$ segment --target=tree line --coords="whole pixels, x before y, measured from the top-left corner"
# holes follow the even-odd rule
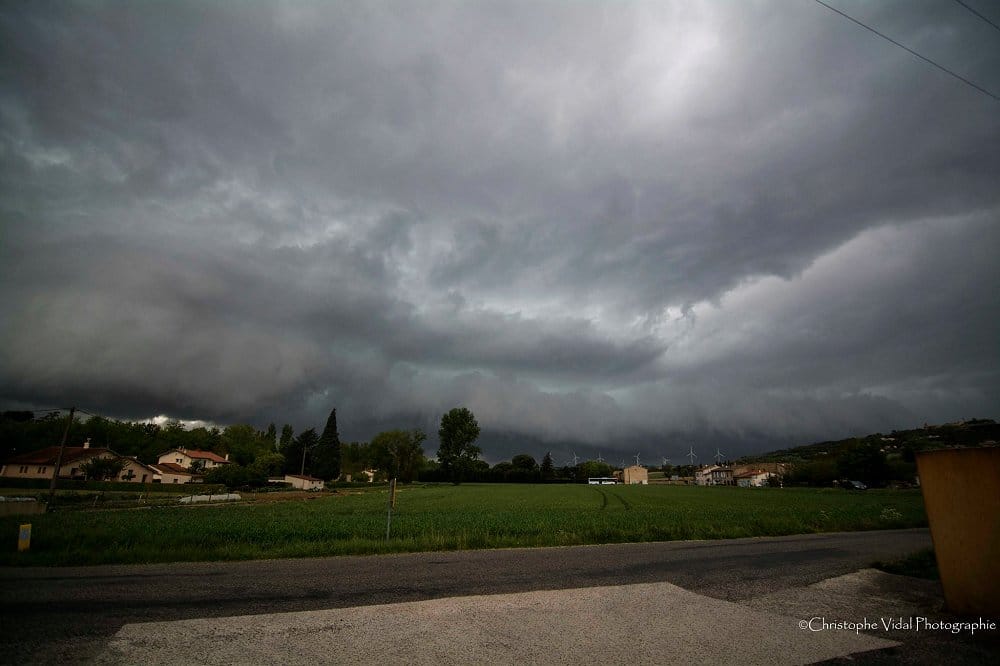
[[[228,457],[233,464],[206,469],[197,461],[191,471],[204,474],[206,482],[224,484],[230,487],[264,486],[268,478],[285,474],[303,474],[329,481],[350,479],[367,481],[371,472],[378,481],[395,478],[404,483],[416,481],[435,482],[558,483],[585,482],[588,477],[613,475],[613,468],[604,462],[588,461],[572,466],[556,466],[549,452],[539,461],[525,452],[491,466],[480,458],[481,450],[475,443],[481,432],[474,414],[467,408],[457,407],[442,415],[438,432],[439,444],[435,459],[429,459],[423,447],[428,437],[419,429],[394,429],[380,432],[367,442],[341,442],[337,426],[336,408],[331,411],[321,432],[312,427],[296,434],[290,423],[278,428],[273,422],[262,430],[248,424],[213,427],[185,428],[179,420],[162,424],[116,420],[98,416],[74,419],[67,444],[76,447],[89,440],[93,448],[105,448],[153,465],[164,452],[179,448],[209,451]],[[0,415],[0,460],[59,443],[67,419],[57,413],[5,412]],[[96,462],[84,471],[95,478],[113,478],[117,469],[112,462]]]

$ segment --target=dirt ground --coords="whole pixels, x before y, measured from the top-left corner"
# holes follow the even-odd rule
[[[302,491],[298,490],[284,491],[275,491],[258,493],[242,491],[240,493],[244,502],[251,502],[258,503],[265,502],[269,503],[274,502],[306,500],[313,500],[332,497],[342,497],[347,495],[360,494],[361,491],[353,490],[341,490],[331,491]]]

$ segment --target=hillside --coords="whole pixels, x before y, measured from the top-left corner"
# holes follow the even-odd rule
[[[891,485],[898,487],[908,487],[916,482],[916,453],[923,450],[955,446],[977,446],[993,444],[1000,438],[1000,425],[989,419],[973,419],[966,421],[894,432],[888,434],[876,433],[865,436],[816,443],[743,458],[736,462],[742,463],[765,462],[789,462],[790,468],[785,480],[792,485],[826,486],[836,483],[839,478],[860,480],[872,487]]]
[[[835,458],[864,442],[879,442],[881,448],[888,452],[895,452],[911,460],[914,453],[921,450],[954,446],[978,446],[991,442],[1000,441],[1000,425],[990,419],[971,419],[967,421],[938,425],[928,425],[918,429],[894,431],[888,434],[874,433],[866,436],[819,442],[741,458],[738,463],[762,462],[778,462],[801,463],[823,458]]]

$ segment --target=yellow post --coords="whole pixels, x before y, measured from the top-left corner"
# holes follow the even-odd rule
[[[1000,447],[928,450],[917,454],[919,478],[947,607],[957,614],[1000,616]]]
[[[28,551],[30,547],[31,533],[32,524],[21,524],[19,529],[18,550],[20,552]]]

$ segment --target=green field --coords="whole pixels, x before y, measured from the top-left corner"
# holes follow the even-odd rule
[[[402,487],[398,493],[390,540],[385,540],[387,490],[376,488],[365,492],[329,494],[316,499],[279,502],[251,502],[238,505],[57,512],[44,515],[0,518],[0,533],[5,535],[0,565],[56,565],[244,559],[463,549],[542,546],[781,535],[803,533],[913,527],[927,525],[920,491],[813,489],[662,486],[626,486],[466,484]],[[16,553],[17,529],[20,522],[33,523],[31,552]]]

